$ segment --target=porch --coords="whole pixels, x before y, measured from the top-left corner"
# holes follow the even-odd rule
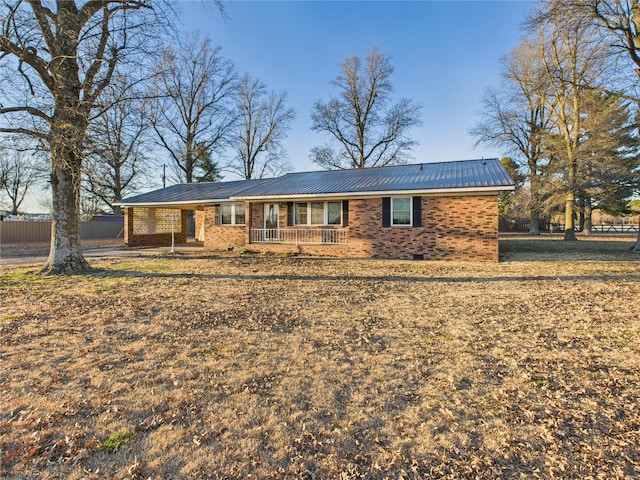
[[[296,245],[348,245],[348,229],[325,229],[319,228],[315,229],[297,228],[264,228],[260,229],[250,229],[249,243],[287,244]]]

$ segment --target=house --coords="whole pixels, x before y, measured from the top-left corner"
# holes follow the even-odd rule
[[[496,158],[464,161],[404,165],[361,169],[291,173],[271,179],[176,185],[125,199],[121,203],[125,211],[125,244],[132,246],[171,244],[172,227],[177,242],[186,242],[186,211],[195,210],[196,238],[203,242],[205,251],[237,247],[266,252],[296,252],[304,254],[371,258],[498,260],[498,193],[514,189],[514,182]]]

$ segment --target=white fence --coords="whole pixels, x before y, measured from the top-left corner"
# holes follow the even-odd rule
[[[250,243],[272,243],[295,244],[348,244],[348,231],[340,229],[252,229],[250,232]]]
[[[0,221],[0,243],[26,243],[49,242],[51,238],[51,222],[47,221],[42,222],[20,221]],[[81,222],[80,226],[82,239],[96,239],[123,238],[123,222],[117,221],[99,222],[91,221],[89,222]]]
[[[617,225],[613,224],[609,225],[603,224],[605,225],[592,225],[591,230],[592,232],[596,233],[637,233],[639,229],[638,224],[619,224]]]

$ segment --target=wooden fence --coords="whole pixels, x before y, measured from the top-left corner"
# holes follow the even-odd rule
[[[38,222],[26,221],[0,221],[0,243],[26,243],[49,242],[51,238],[51,221]],[[91,221],[89,222],[81,222],[81,239],[96,239],[123,238],[123,222],[116,221],[100,222]]]

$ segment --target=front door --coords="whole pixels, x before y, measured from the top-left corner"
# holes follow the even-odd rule
[[[275,203],[264,204],[264,241],[279,241],[279,205]]]

